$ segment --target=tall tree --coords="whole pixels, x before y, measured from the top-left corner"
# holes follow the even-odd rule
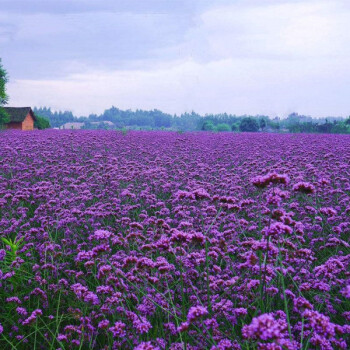
[[[9,120],[10,120],[8,115],[2,107],[7,104],[8,100],[8,97],[6,93],[6,85],[8,81],[8,76],[6,71],[3,67],[2,65],[1,58],[0,59],[0,127],[5,123],[9,122]]]
[[[266,126],[266,122],[264,118],[261,118],[259,121],[259,126],[262,131],[263,131]]]
[[[254,119],[250,117],[246,117],[241,120],[239,127],[242,132],[256,132],[259,130],[259,126],[258,122]]]
[[[38,115],[36,115],[36,119],[34,123],[34,126],[38,129],[40,130],[50,128],[50,123],[48,119]]]

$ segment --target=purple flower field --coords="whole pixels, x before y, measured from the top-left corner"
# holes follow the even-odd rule
[[[104,349],[171,350],[288,349],[350,349],[350,137],[342,135],[194,133],[90,131],[52,131],[1,132],[0,141],[0,349]]]

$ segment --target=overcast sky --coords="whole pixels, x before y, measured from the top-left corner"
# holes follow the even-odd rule
[[[11,78],[8,87],[11,106],[50,106],[54,109],[70,110],[79,115],[102,112],[113,105],[123,109],[160,109],[166,112],[177,113],[194,110],[200,113],[219,113],[285,115],[293,111],[317,117],[330,115],[345,116],[350,115],[350,1],[345,0],[100,0],[0,0],[0,57]]]

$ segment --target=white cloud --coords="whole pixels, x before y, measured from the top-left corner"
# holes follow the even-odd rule
[[[212,9],[201,14],[197,19],[197,27],[188,33],[188,47],[196,48],[199,42],[199,56],[203,56],[203,45],[211,58],[237,57],[248,56],[256,58],[304,58],[338,54],[345,50],[349,54],[348,44],[350,40],[349,22],[350,16],[350,6],[344,6],[338,1],[313,1],[295,2],[291,1],[267,5],[262,1],[256,4],[244,5],[240,2],[236,4]]]
[[[294,111],[318,116],[333,115],[345,115],[349,113],[348,96],[350,92],[350,69],[348,65],[350,53],[350,33],[349,29],[350,7],[341,1],[298,1],[257,3],[239,1],[235,4],[209,9],[194,18],[195,26],[189,28],[182,43],[157,51],[152,67],[138,70],[130,68],[95,70],[87,68],[78,74],[72,74],[63,79],[29,80],[17,79],[10,84],[9,89],[12,105],[44,105],[59,109],[71,109],[78,114],[99,113],[112,105],[125,109],[129,108],[158,109],[174,113],[195,110],[201,113],[224,112],[241,114],[248,113],[284,114]]]

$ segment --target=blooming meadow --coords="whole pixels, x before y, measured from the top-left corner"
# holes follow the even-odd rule
[[[171,350],[288,349],[349,349],[350,342],[350,137],[345,135],[239,134],[91,131],[2,132],[0,138],[0,349],[102,349]]]

